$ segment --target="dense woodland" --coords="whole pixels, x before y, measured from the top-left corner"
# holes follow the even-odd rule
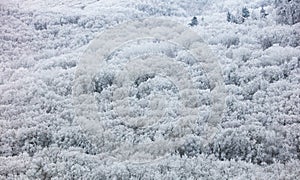
[[[300,175],[300,23],[300,2],[296,0],[238,0],[234,1],[200,0],[183,1],[179,0],[95,1],[65,0],[59,3],[50,1],[25,1],[0,2],[0,175],[0,179],[198,179],[297,179]],[[211,110],[210,78],[201,67],[186,66],[199,95],[199,121],[177,128],[178,112],[172,109],[177,97],[178,91],[172,82],[151,73],[138,77],[130,90],[133,106],[129,105],[126,118],[119,118],[112,107],[114,102],[110,95],[116,86],[115,74],[118,70],[106,68],[93,78],[91,89],[97,103],[97,107],[103,117],[103,129],[111,136],[100,138],[95,134],[91,134],[76,121],[73,87],[76,79],[76,72],[82,56],[90,43],[101,33],[122,23],[149,17],[163,18],[179,23],[197,33],[209,47],[218,61],[226,92],[224,113],[217,126],[218,130],[213,138],[206,145],[205,136],[205,118]],[[150,43],[145,41],[142,47],[136,44],[126,45],[110,59],[119,62],[135,53],[143,52],[150,54],[165,49],[170,55],[184,62],[190,62],[194,60],[180,48]],[[155,116],[145,108],[153,95],[168,98],[169,118],[161,121],[150,127],[140,128],[133,119],[142,114],[151,119]],[[137,159],[125,159],[109,154],[117,150],[129,155],[135,153],[137,145],[145,150]],[[155,142],[155,148],[146,146],[148,141]],[[180,137],[180,141],[174,140],[173,136]]]

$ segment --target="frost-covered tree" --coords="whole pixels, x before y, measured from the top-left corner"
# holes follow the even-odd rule
[[[268,37],[264,37],[262,38],[261,39],[261,46],[263,50],[264,50],[272,46],[273,44],[272,39]]]
[[[296,0],[276,0],[275,3],[277,18],[277,22],[283,24],[287,24],[292,25],[297,23],[300,22],[300,1]]]
[[[237,24],[241,24],[244,23],[245,19],[245,17],[244,19],[241,15],[237,15],[235,21],[233,21]]]
[[[263,6],[262,5],[260,12],[260,18],[266,18],[267,14],[268,15],[265,10]]]
[[[243,13],[239,12],[234,15],[232,14],[228,11],[227,14],[227,22],[231,22],[237,24],[241,24],[245,21],[245,17],[242,16],[244,16],[243,12],[241,12]],[[245,15],[248,17],[250,16]]]

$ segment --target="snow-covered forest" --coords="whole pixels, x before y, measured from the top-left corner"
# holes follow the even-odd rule
[[[300,179],[300,0],[159,0],[64,0],[60,1],[40,0],[12,0],[0,1],[0,179]],[[140,21],[154,18],[158,21]],[[188,42],[181,39],[188,38]]]

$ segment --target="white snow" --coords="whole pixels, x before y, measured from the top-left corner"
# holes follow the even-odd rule
[[[86,1],[76,0],[52,1],[48,0],[0,1],[0,179],[149,179],[298,179],[300,172],[300,107],[299,73],[300,51],[300,24],[287,25],[279,21],[273,1],[254,0],[222,1],[193,0],[189,1],[175,0],[168,1],[148,0],[90,0]],[[166,22],[177,22],[181,26],[155,30],[156,24],[151,24],[152,30],[146,27],[128,28],[123,23],[150,17],[161,18]],[[247,7],[251,15],[241,24],[230,23],[226,21],[227,11],[238,17],[243,7]],[[182,40],[176,30],[185,30],[187,38],[200,44],[192,45]],[[197,16],[199,24],[193,27],[188,26],[193,16]],[[262,4],[269,15],[265,18],[260,18],[260,12]],[[212,129],[209,116],[215,118]],[[99,58],[110,55],[109,61]],[[162,33],[165,39],[157,44],[157,39],[162,39]],[[197,51],[201,51],[200,56],[193,56]],[[226,95],[221,93],[225,85]],[[138,36],[133,33],[137,31],[141,31]],[[196,50],[187,51],[190,47]],[[223,115],[218,114],[224,109]],[[225,108],[220,105],[225,102]]]

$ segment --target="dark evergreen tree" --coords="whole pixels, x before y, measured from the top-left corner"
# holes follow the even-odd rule
[[[263,7],[264,6],[261,7],[260,16],[262,18],[264,18],[268,15]]]
[[[197,17],[194,16],[191,21],[192,22],[188,24],[191,26],[197,26],[198,24],[198,22]]]
[[[242,10],[242,17],[244,18],[248,18],[250,16],[250,12],[249,11],[245,6]]]
[[[232,15],[228,10],[227,15],[227,22],[232,22]]]

